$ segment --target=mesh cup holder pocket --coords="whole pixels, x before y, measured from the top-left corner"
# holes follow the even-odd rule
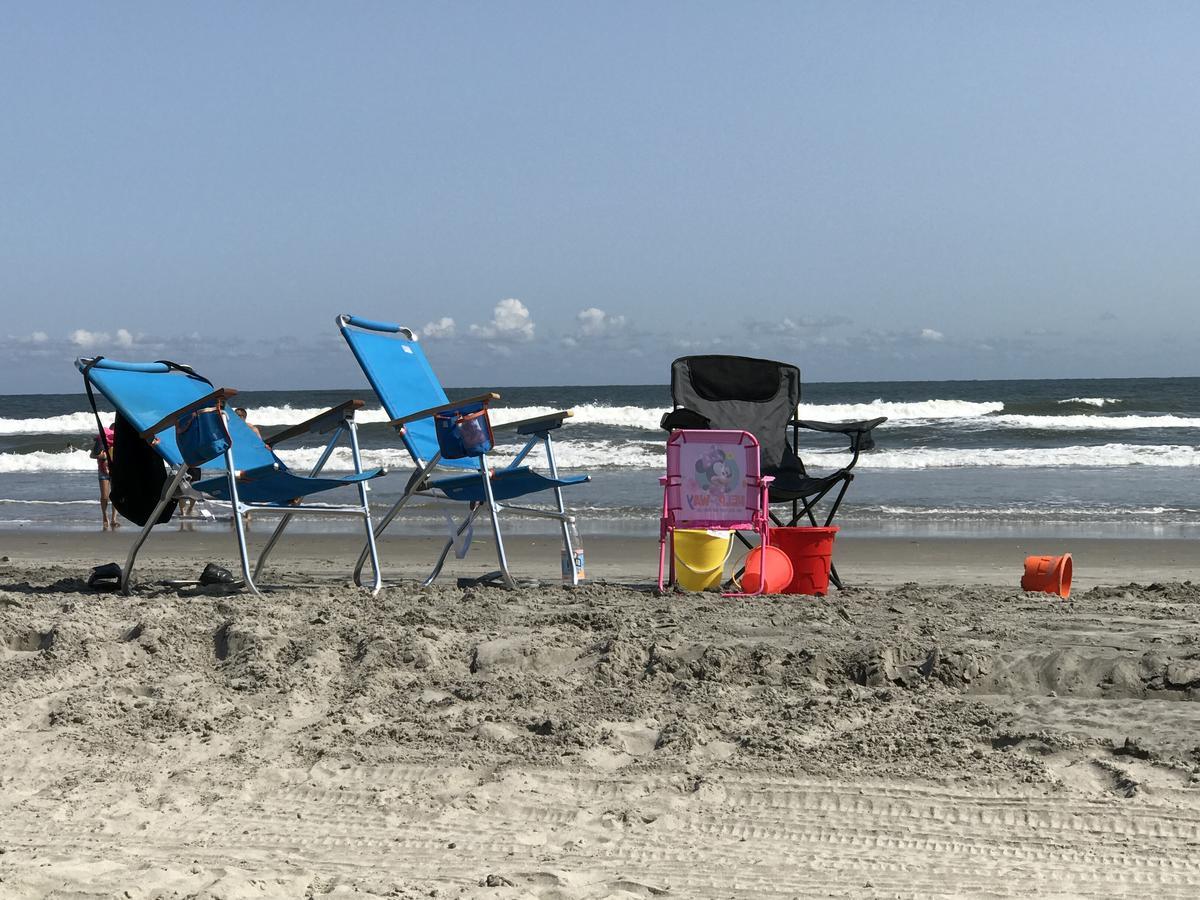
[[[494,440],[487,409],[483,407],[477,407],[473,410],[461,410],[448,413],[435,415],[435,427],[439,445],[443,458],[452,459],[483,455],[493,448]]]
[[[182,457],[188,466],[199,466],[225,453],[231,446],[231,440],[220,407],[215,406],[197,410],[180,418],[176,425],[176,442]]]

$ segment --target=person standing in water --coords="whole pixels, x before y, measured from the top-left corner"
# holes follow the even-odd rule
[[[106,428],[103,435],[96,435],[90,457],[96,460],[98,469],[99,492],[100,496],[99,500],[102,513],[102,524],[103,530],[115,529],[119,527],[115,505],[110,509],[111,478],[109,465],[113,449],[114,430],[111,426]]]

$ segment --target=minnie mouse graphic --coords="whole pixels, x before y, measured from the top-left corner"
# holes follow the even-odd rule
[[[695,467],[701,487],[710,494],[721,495],[729,492],[736,483],[737,469],[734,456],[714,445],[706,454],[696,461]]]

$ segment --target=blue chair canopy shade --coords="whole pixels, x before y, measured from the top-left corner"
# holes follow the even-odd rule
[[[339,328],[390,417],[395,419],[449,402],[418,341],[406,337],[408,330],[397,325],[346,315],[339,318]],[[537,492],[587,482],[590,476],[581,475],[552,478],[539,474],[525,465],[514,469],[497,469],[491,477],[495,499],[505,501]],[[455,475],[430,481],[430,486],[440,490],[452,500],[482,502],[487,498],[475,458],[449,459],[443,457],[438,465],[469,470],[470,474]],[[433,416],[406,424],[403,438],[407,450],[419,463],[427,462],[440,450]]]
[[[205,379],[158,363],[128,363],[105,359],[88,369],[89,360],[79,359],[75,365],[124,417],[140,431],[150,428],[171,413],[211,393],[214,387]],[[334,478],[326,477],[311,478],[293,473],[240,416],[229,414],[226,419],[232,442],[234,468],[248,474],[247,480],[239,479],[239,498],[248,503],[287,503],[298,497],[364,481],[382,474],[381,469]],[[154,448],[170,465],[177,466],[184,462],[176,442],[174,428],[169,427],[158,433]],[[229,500],[228,484],[225,474],[197,482],[195,488],[220,499]],[[207,461],[224,470],[224,461],[220,457]]]
[[[213,386],[204,379],[158,363],[129,363],[103,359],[87,371],[87,376],[92,383],[135,428],[142,432],[156,424],[169,414],[212,392]],[[276,465],[287,468],[239,416],[229,414],[226,418],[232,440],[235,464],[238,469],[253,469]],[[184,461],[175,440],[174,428],[168,428],[158,433],[154,448],[170,465],[179,465]],[[77,368],[82,372],[86,369],[88,360],[76,360]]]
[[[383,327],[375,331],[361,331],[341,325],[340,330],[391,419],[397,419],[418,411],[446,404],[448,400],[440,382],[430,366],[419,343],[402,336],[393,336],[404,329],[379,323]],[[402,438],[410,455],[423,464],[440,451],[433,417],[429,417],[405,424]],[[451,468],[478,469],[471,458],[441,460],[439,464]],[[348,322],[369,321],[350,316],[345,318]],[[386,329],[390,333],[379,333]]]

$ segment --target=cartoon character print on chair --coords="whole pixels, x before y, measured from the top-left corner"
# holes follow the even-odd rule
[[[684,445],[683,471],[695,472],[694,476],[688,478],[685,485],[685,499],[690,510],[701,510],[720,519],[735,519],[744,517],[747,500],[740,471],[735,454],[718,445],[698,443]]]

